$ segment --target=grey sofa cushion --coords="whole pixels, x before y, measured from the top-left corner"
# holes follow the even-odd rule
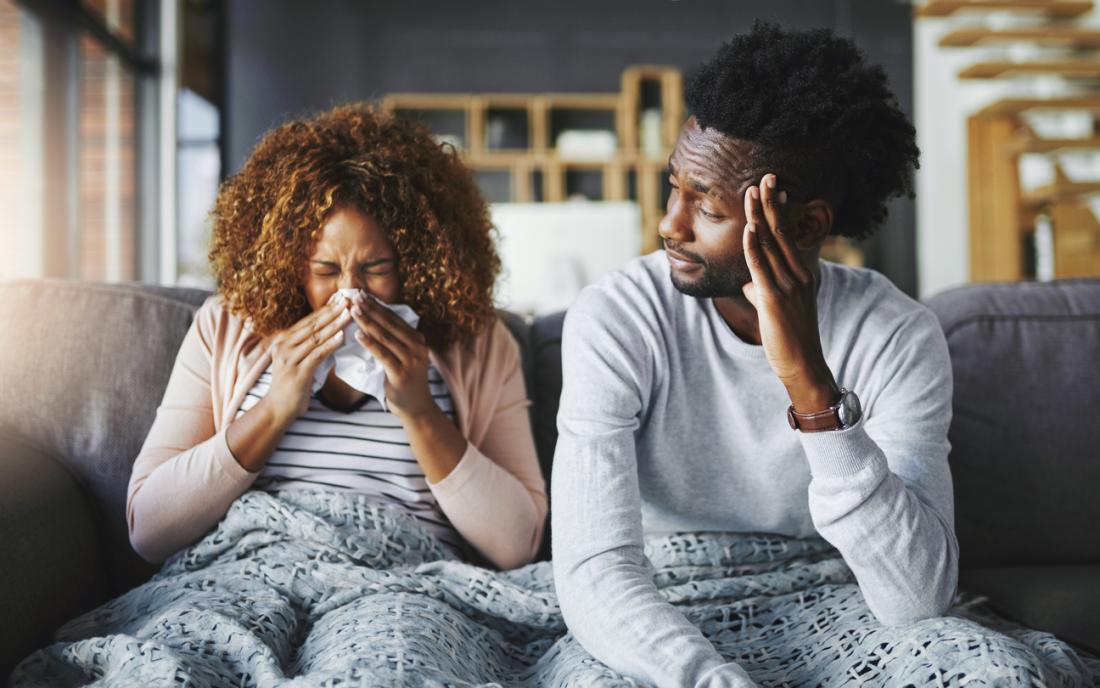
[[[131,285],[108,285],[55,281],[24,281],[0,283],[0,352],[0,436],[13,437],[61,461],[89,495],[101,528],[112,593],[127,590],[154,570],[139,559],[129,545],[125,519],[125,494],[131,467],[152,422],[179,347],[195,311],[208,294],[204,291]]]
[[[520,353],[525,385],[529,398],[532,393],[533,382],[530,343],[529,325],[523,317],[513,312],[498,309],[497,314],[517,343]]]
[[[537,450],[544,475],[549,482],[557,436],[556,418],[559,406],[562,384],[561,341],[565,311],[537,318],[530,328],[530,341],[533,384],[533,414],[532,423]]]
[[[978,591],[989,598],[990,606],[998,612],[1026,626],[1050,632],[1095,654],[1100,654],[1100,562],[1094,565],[997,567],[968,569],[960,573],[960,584],[964,589]]]
[[[950,431],[952,472],[955,485],[956,521],[962,567],[1002,564],[1063,564],[1100,562],[1100,541],[1096,529],[1100,521],[1100,458],[1095,430],[1100,413],[1100,280],[1070,280],[1058,282],[975,285],[939,294],[925,301],[939,318],[946,334],[954,372],[954,416]]]
[[[532,403],[532,426],[541,468],[547,483],[547,491],[549,496],[553,459],[558,435],[556,421],[562,385],[561,342],[562,329],[565,313],[559,312],[536,319],[530,329],[530,341],[533,387],[531,393]],[[549,559],[551,555],[550,546],[551,536],[549,517],[544,540],[538,559]]]
[[[0,436],[0,564],[0,683],[23,656],[47,643],[52,632],[62,623],[102,602],[108,589],[107,573],[95,515],[88,496],[61,462],[17,440]]]

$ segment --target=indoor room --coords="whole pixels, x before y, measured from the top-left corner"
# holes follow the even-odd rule
[[[1100,414],[1100,4],[1092,0],[407,0],[0,0],[0,580],[0,676],[11,685],[713,686],[1100,685],[1100,508],[1091,494],[1100,477],[1093,423]]]

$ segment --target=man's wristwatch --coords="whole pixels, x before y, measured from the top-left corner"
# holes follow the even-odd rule
[[[797,413],[792,405],[788,408],[787,417],[791,428],[805,432],[816,432],[847,429],[856,424],[862,415],[862,411],[858,397],[852,391],[841,388],[839,400],[824,411],[812,413]]]

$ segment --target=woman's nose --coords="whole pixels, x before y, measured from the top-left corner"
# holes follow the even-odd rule
[[[345,273],[341,275],[338,289],[366,289],[362,279],[356,273]]]

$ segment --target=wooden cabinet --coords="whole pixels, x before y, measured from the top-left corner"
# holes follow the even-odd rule
[[[667,161],[684,120],[682,78],[677,68],[658,65],[638,65],[625,69],[618,93],[392,93],[381,100],[382,109],[424,121],[440,140],[453,144],[476,174],[486,197],[492,202],[526,202],[559,201],[581,196],[594,200],[636,200],[642,211],[642,250],[648,252],[659,247],[657,225],[663,213],[666,194]],[[566,148],[558,145],[571,137],[583,145]],[[584,147],[585,136],[595,145]]]

